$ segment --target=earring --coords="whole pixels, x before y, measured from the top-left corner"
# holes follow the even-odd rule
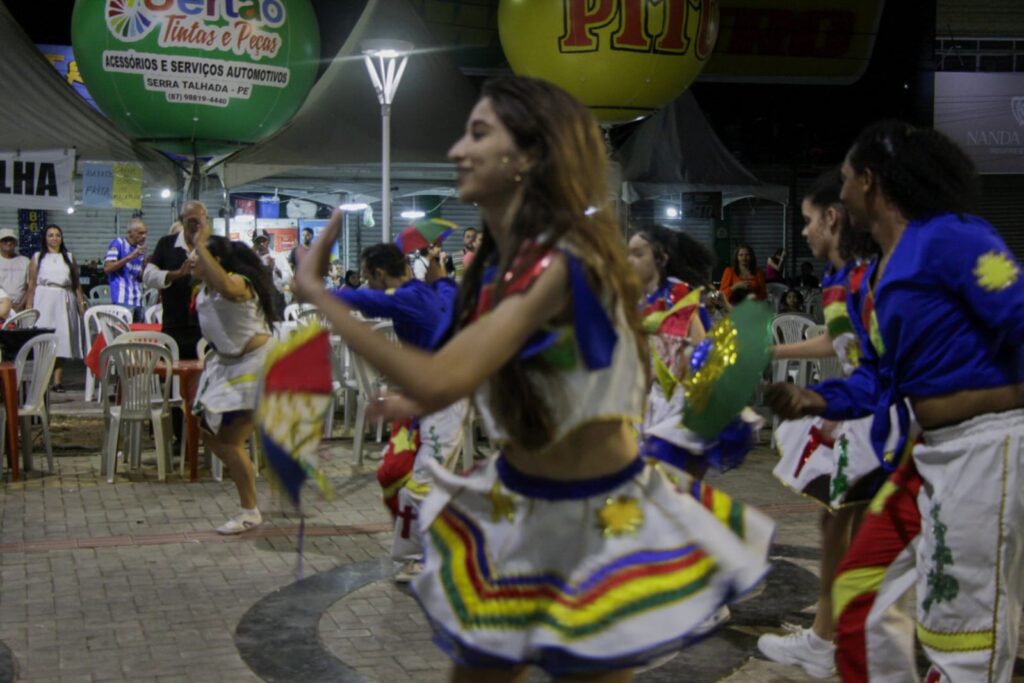
[[[517,184],[518,183],[522,182],[523,178],[521,174],[517,173],[514,176],[514,180]]]
[[[501,157],[501,162],[503,165],[507,165],[511,159],[506,155]]]

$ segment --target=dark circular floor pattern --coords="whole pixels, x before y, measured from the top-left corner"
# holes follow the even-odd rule
[[[13,654],[6,644],[0,641],[0,683],[14,683],[16,669]]]
[[[368,683],[368,679],[348,666],[325,648],[318,634],[321,617],[338,600],[370,583],[389,577],[392,571],[391,561],[384,560],[345,566],[304,579],[272,593],[255,604],[243,617],[236,630],[235,641],[243,660],[258,676],[272,683],[303,683],[310,682]],[[728,626],[778,626],[783,620],[807,625],[811,619],[802,611],[816,600],[817,580],[814,574],[785,560],[776,560],[762,593],[733,607],[732,622],[709,638],[687,649],[658,667],[637,676],[639,683],[656,683],[685,680],[691,683],[714,683],[741,667],[756,651],[756,637]]]

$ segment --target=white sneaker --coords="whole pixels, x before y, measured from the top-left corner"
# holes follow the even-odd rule
[[[224,535],[230,535],[239,534],[259,526],[263,522],[260,511],[256,510],[251,512],[243,511],[216,529],[217,533]]]
[[[810,630],[790,624],[782,624],[788,634],[764,634],[758,640],[758,650],[770,660],[780,663],[799,666],[811,677],[820,680],[827,679],[834,674],[835,645],[830,642],[824,641]]]
[[[393,578],[394,582],[398,584],[408,584],[418,575],[423,571],[424,565],[421,561],[413,560],[405,563],[399,568]]]
[[[714,613],[703,622],[696,627],[692,633],[694,636],[699,637],[705,636],[711,633],[727,622],[731,619],[731,612],[728,606],[723,605]]]

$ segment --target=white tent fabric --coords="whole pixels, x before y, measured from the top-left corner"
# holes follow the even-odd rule
[[[757,197],[784,204],[789,202],[789,187],[762,183],[729,153],[708,123],[692,94],[688,90],[639,126],[620,147],[615,156],[622,166],[624,200],[628,202],[665,196],[684,192],[721,191],[725,205],[744,197]]]
[[[290,123],[271,137],[233,155],[225,161],[224,177],[226,185],[233,188],[266,177],[302,174],[302,168],[329,167],[356,164],[377,164],[381,163],[381,112],[363,61],[360,44],[363,40],[386,38],[412,42],[418,49],[410,58],[391,110],[392,163],[442,162],[450,145],[461,135],[467,116],[477,98],[475,89],[444,51],[428,49],[434,39],[420,16],[407,0],[370,0],[358,22],[331,65],[316,84],[303,106]]]
[[[3,57],[0,62],[0,150],[67,149],[75,148],[79,160],[137,162],[143,163],[145,183],[175,185],[174,163],[158,152],[134,142],[101,114],[93,109],[62,80],[14,19],[4,4],[0,2],[0,43],[3,47]]]

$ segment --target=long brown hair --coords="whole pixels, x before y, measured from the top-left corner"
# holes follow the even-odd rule
[[[457,320],[460,328],[469,324],[476,309],[484,268],[496,265],[498,274],[508,272],[525,241],[544,239],[544,244],[566,246],[584,263],[592,289],[600,296],[611,316],[622,310],[634,333],[634,339],[619,339],[624,343],[634,342],[642,356],[646,348],[640,329],[636,305],[642,288],[627,262],[618,223],[609,202],[606,149],[603,137],[590,111],[566,92],[549,83],[530,77],[497,78],[484,84],[481,97],[489,99],[496,114],[510,132],[518,149],[530,153],[536,162],[522,177],[522,201],[513,220],[508,251],[499,255],[489,228],[485,225],[483,242],[467,271],[458,301]],[[504,365],[491,381],[491,407],[496,417],[515,442],[529,449],[538,449],[552,442],[556,428],[545,400],[528,379],[527,370],[550,370],[540,358],[523,361],[514,358]],[[504,297],[505,277],[500,277],[496,284],[495,303]],[[530,267],[532,262],[514,264],[520,272]]]

